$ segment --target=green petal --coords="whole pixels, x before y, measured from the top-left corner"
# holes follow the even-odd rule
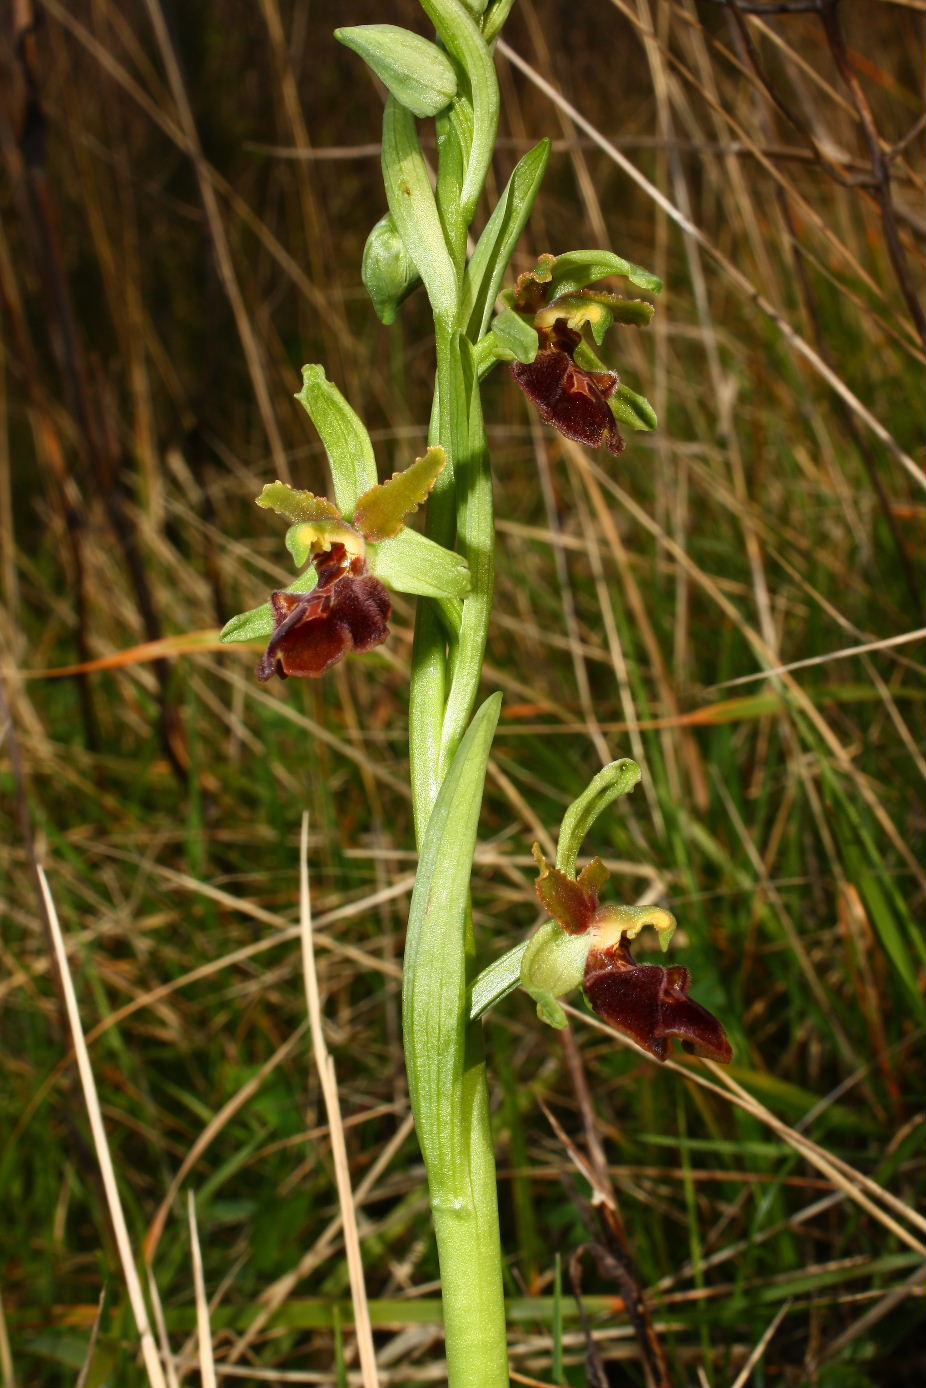
[[[394,473],[389,480],[370,489],[359,498],[354,513],[354,524],[369,541],[378,542],[396,535],[404,525],[405,517],[414,512],[428,496],[447,461],[446,453],[442,447],[430,447],[423,457],[417,459],[404,471]]]
[[[341,513],[331,502],[308,491],[293,488],[280,480],[265,485],[256,500],[257,504],[266,509],[270,509],[291,522],[325,522],[333,520],[342,521]]]

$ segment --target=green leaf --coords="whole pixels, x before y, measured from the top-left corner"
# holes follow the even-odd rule
[[[466,166],[459,198],[463,223],[468,226],[472,219],[494,153],[499,113],[499,93],[491,51],[478,25],[461,0],[421,0],[422,6],[434,25],[441,40],[463,70],[469,87],[469,104],[472,114],[472,135],[468,148],[464,147]]]
[[[390,326],[395,320],[398,307],[421,283],[421,278],[409,256],[391,213],[387,212],[375,225],[369,234],[364,248],[361,270],[361,277],[373,304],[375,312],[384,325]]]
[[[428,597],[460,601],[470,593],[471,581],[468,564],[462,556],[440,546],[417,531],[405,527],[398,535],[367,547],[367,561],[370,569],[380,581],[393,590]]]
[[[517,360],[524,363],[532,362],[536,357],[539,345],[539,339],[536,329],[512,309],[506,308],[493,320],[492,329],[495,344],[494,353],[500,360]],[[506,355],[500,356],[503,351]]]
[[[441,222],[419,142],[414,117],[390,95],[384,113],[382,151],[382,170],[390,212],[410,258],[425,285],[435,316],[448,324],[452,323],[456,312],[458,297],[457,275],[447,247]]]
[[[276,627],[271,606],[268,602],[258,607],[237,615],[227,622],[220,633],[219,639],[224,643],[242,642],[268,638]],[[317,582],[317,574],[314,567],[309,567],[284,589],[275,591],[283,591],[291,593],[301,593],[313,591]]]
[[[477,1020],[520,985],[522,960],[530,942],[526,939],[501,956],[481,971],[473,984],[470,999],[470,1021]]]
[[[632,791],[641,778],[640,766],[631,759],[623,758],[609,764],[596,775],[585,790],[570,806],[563,818],[558,842],[556,866],[573,875],[582,843],[596,820],[615,799]]]
[[[593,250],[580,250],[557,255],[552,272],[552,296],[570,294],[604,278],[614,275],[624,276],[638,287],[652,293],[660,293],[663,287],[661,279],[639,266],[607,251]]]
[[[460,191],[464,177],[466,153],[471,146],[473,130],[471,106],[461,99],[439,117],[435,125],[438,153],[438,166],[435,195],[446,244],[455,265],[463,267],[466,255],[467,225],[460,200]]]
[[[354,515],[354,523],[366,539],[376,542],[395,536],[404,525],[405,517],[414,512],[428,496],[447,461],[447,455],[442,447],[432,447],[404,471],[394,473],[389,480],[372,488],[359,498]]]
[[[418,1136],[428,1171],[431,1201],[436,1210],[457,1209],[461,1191],[469,1189],[469,1133],[461,1130],[467,1108],[463,1090],[468,1011],[467,996],[469,885],[486,770],[502,697],[494,693],[480,708],[461,742],[440,789],[425,832],[409,918],[404,967],[403,1018],[410,1095]]]
[[[334,31],[335,38],[360,56],[399,102],[416,116],[423,118],[435,116],[447,106],[456,94],[457,88],[456,72],[446,54],[432,42],[411,31],[387,23],[340,28]]]
[[[368,432],[336,386],[327,380],[323,366],[306,364],[303,368],[303,388],[296,396],[311,418],[320,436],[328,456],[337,504],[343,516],[349,519],[359,496],[378,482],[375,458]]]
[[[494,42],[505,23],[516,0],[493,0],[484,14],[482,23],[483,33],[487,43]]]
[[[477,341],[486,331],[504,275],[533,206],[547,168],[552,141],[545,139],[524,155],[516,166],[500,199],[480,237],[466,271],[461,316],[471,340]]]

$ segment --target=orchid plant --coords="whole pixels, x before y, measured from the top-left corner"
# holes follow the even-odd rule
[[[319,677],[350,652],[367,652],[387,639],[392,590],[418,595],[410,681],[409,746],[419,866],[409,916],[403,982],[403,1030],[411,1104],[427,1173],[441,1272],[449,1388],[501,1388],[509,1382],[496,1183],[480,1017],[520,985],[535,1000],[540,1021],[559,1028],[567,1023],[558,999],[578,986],[605,1019],[659,1060],[674,1036],[689,1050],[724,1062],[732,1054],[720,1023],[689,997],[688,969],[635,963],[628,945],[646,925],[655,927],[665,949],[675,921],[665,909],[601,904],[608,873],[597,857],[577,872],[579,849],[598,816],[641,777],[638,765],[625,759],[604,768],[564,816],[555,865],[537,850],[537,894],[546,919],[533,936],[477,974],[469,888],[485,774],[502,696],[495,692],[475,710],[492,603],[495,537],[491,467],[479,387],[502,362],[545,422],[573,441],[619,455],[626,445],[619,430],[655,428],[653,409],[596,355],[612,326],[646,326],[654,307],[609,287],[615,279],[652,294],[662,287],[656,276],[607,250],[546,253],[503,294],[502,285],[546,170],[551,141],[543,140],[523,156],[472,246],[471,233],[495,147],[500,105],[492,48],[514,0],[420,0],[437,41],[386,24],[340,29],[335,36],[364,59],[388,90],[383,123],[382,168],[388,210],[369,234],[361,274],[379,318],[389,325],[407,296],[423,285],[434,315],[437,376],[426,452],[382,483],[367,429],[319,365],[306,366],[300,399],[320,435],[330,462],[334,501],[277,481],[265,486],[257,502],[287,520],[286,545],[300,573],[288,587],[226,624],[223,641],[268,640],[257,678]],[[433,180],[419,140],[418,120],[436,122],[438,161]],[[427,500],[424,532],[405,522]]]

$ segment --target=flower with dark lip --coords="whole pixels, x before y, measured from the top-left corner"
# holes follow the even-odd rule
[[[334,543],[330,549],[315,555],[312,561],[318,576],[317,586],[308,593],[275,592],[270,596],[275,628],[263,657],[257,668],[257,676],[263,682],[275,674],[284,679],[291,675],[319,677],[350,652],[367,652],[387,639],[391,602],[385,586],[368,570],[363,555],[350,553],[344,544]]]
[[[710,1012],[688,996],[692,976],[686,967],[635,963],[629,944],[646,924],[658,929],[664,949],[675,928],[674,917],[662,908],[600,904],[600,892],[610,873],[598,857],[590,862],[577,877],[549,864],[536,844],[533,851],[541,872],[535,884],[538,898],[551,919],[541,926],[529,944],[522,961],[521,982],[537,1003],[539,1016],[553,1026],[565,1026],[566,1018],[556,999],[580,984],[596,1013],[660,1061],[667,1057],[669,1038],[676,1037],[687,1052],[725,1063],[732,1059],[732,1049],[721,1024]]]
[[[721,1024],[709,1011],[688,996],[692,975],[686,967],[678,965],[666,967],[650,964],[638,964],[633,960],[626,935],[622,935],[616,944],[600,949],[592,947],[587,957],[583,985],[592,1007],[599,1015],[657,1059],[665,1060],[668,1049],[668,1038],[677,1037],[686,1052],[724,1063],[732,1061],[732,1048]]]
[[[620,384],[617,373],[588,371],[574,361],[575,351],[582,339],[581,334],[568,326],[565,318],[557,318],[551,326],[537,328],[540,345],[535,360],[529,363],[513,362],[510,369],[514,379],[530,400],[535,404],[542,419],[571,440],[596,448],[606,445],[613,455],[618,456],[624,451],[625,444],[607,401]]]

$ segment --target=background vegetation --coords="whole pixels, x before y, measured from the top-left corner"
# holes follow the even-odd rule
[[[591,1255],[574,1259],[603,1367],[589,1369],[568,1264],[604,1232],[583,1171],[612,1190],[676,1385],[908,1386],[922,1381],[921,1051],[922,648],[903,640],[922,626],[922,9],[921,0],[726,6],[706,0],[518,0],[498,61],[506,107],[496,186],[528,145],[552,132],[556,148],[520,268],[541,251],[600,244],[653,268],[667,281],[652,330],[626,333],[621,371],[659,410],[659,433],[633,436],[619,462],[586,453],[539,425],[504,372],[493,378],[485,401],[498,481],[500,588],[484,684],[504,691],[474,890],[487,961],[536,923],[530,843],[550,844],[565,806],[606,759],[631,754],[644,765],[644,785],[595,831],[623,896],[665,901],[679,916],[678,954],[737,1047],[728,1079],[689,1059],[660,1069],[578,1011],[565,1037],[541,1027],[519,993],[488,1019],[516,1382],[644,1384],[622,1270]],[[144,1382],[32,868],[43,862],[63,925],[134,1249],[149,1256],[179,1383],[200,1383],[185,1193],[193,1190],[221,1383],[357,1383],[329,1134],[307,1035],[296,919],[299,821],[308,808],[319,981],[340,1096],[383,1385],[441,1382],[436,1270],[399,1042],[401,936],[414,867],[404,748],[411,606],[400,597],[390,644],[318,681],[259,687],[251,650],[217,650],[215,630],[287,576],[279,529],[251,501],[275,475],[323,491],[324,455],[293,395],[303,361],[321,361],[372,429],[384,474],[421,452],[432,383],[430,319],[416,298],[391,330],[379,326],[359,282],[360,250],[383,206],[377,166],[381,92],[330,35],[335,24],[388,20],[424,30],[415,4],[17,0],[2,20],[0,515],[2,840],[0,1382],[36,1387],[77,1382],[102,1288],[108,1293],[87,1384]],[[553,1345],[555,1255],[563,1266],[563,1366]]]

